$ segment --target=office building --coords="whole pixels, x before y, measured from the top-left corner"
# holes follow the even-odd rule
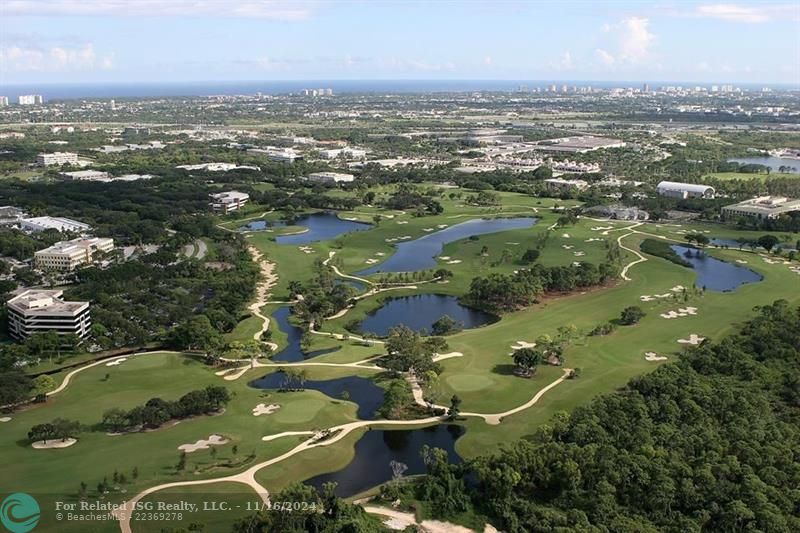
[[[552,179],[545,179],[544,182],[548,189],[562,192],[572,190],[585,190],[589,184],[583,180],[569,180],[558,178],[554,178]]]
[[[34,253],[34,265],[40,269],[47,270],[70,271],[81,265],[89,264],[95,259],[95,255],[99,252],[106,253],[112,251],[114,247],[113,239],[92,237],[93,238],[78,238],[67,241],[61,241],[47,248]]]
[[[19,222],[21,230],[32,232],[36,232],[54,229],[60,232],[68,232],[83,233],[91,230],[91,227],[87,224],[66,218],[60,217],[40,216],[42,217],[24,218]]]
[[[61,172],[58,175],[59,178],[70,181],[104,181],[109,179],[110,175],[108,172],[93,170],[83,170],[79,171]]]
[[[0,96],[0,107],[4,107],[9,105],[9,98],[6,96]]]
[[[361,149],[345,147],[344,148],[320,150],[319,153],[320,157],[324,159],[335,159],[339,157],[343,157],[349,159],[358,159],[366,157],[366,150]]]
[[[20,95],[18,98],[19,105],[39,105],[43,103],[43,97],[40,95]]]
[[[22,209],[12,206],[0,206],[0,226],[11,226],[19,224],[26,214]]]
[[[51,153],[41,153],[37,155],[37,164],[41,166],[46,166],[70,164],[78,164],[78,154],[70,152],[55,152]]]
[[[761,220],[768,219],[775,219],[784,214],[788,214],[794,212],[800,212],[800,199],[791,199],[786,197],[770,196],[762,196],[731,205],[726,206],[722,208],[722,217],[728,219],[732,219],[741,217],[756,218]]]
[[[220,193],[210,194],[211,201],[209,205],[213,211],[225,214],[241,209],[249,200],[249,194],[237,191],[229,191]]]
[[[90,306],[88,302],[78,301],[66,301],[61,298],[63,290],[26,289],[7,301],[7,322],[10,335],[17,340],[23,340],[35,333],[54,331],[61,335],[74,334],[83,339],[89,334],[91,325]]]
[[[659,195],[667,197],[684,199],[691,198],[702,198],[713,199],[715,196],[715,190],[713,187],[697,184],[690,184],[666,181],[662,181],[657,186],[656,190]]]
[[[311,181],[315,181],[323,183],[346,183],[354,181],[354,176],[350,174],[334,172],[318,172],[309,174],[306,178]]]

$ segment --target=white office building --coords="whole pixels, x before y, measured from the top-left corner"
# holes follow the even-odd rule
[[[584,190],[589,186],[588,182],[581,180],[570,180],[558,178],[553,178],[551,179],[545,179],[544,182],[548,189],[556,191]]]
[[[43,97],[40,95],[20,95],[18,98],[19,105],[39,105],[43,103]]]
[[[9,105],[9,98],[6,96],[0,96],[0,107],[4,107]]]
[[[108,172],[93,170],[83,170],[79,171],[61,172],[57,175],[62,179],[70,181],[104,181],[109,179],[110,175]]]
[[[19,208],[12,206],[0,206],[0,226],[15,226],[19,224],[26,215],[25,211]]]
[[[682,199],[695,198],[702,198],[713,199],[715,196],[715,189],[709,186],[697,184],[691,184],[665,181],[663,181],[658,184],[656,189],[658,194],[662,196]]]
[[[99,252],[111,252],[114,247],[113,239],[92,237],[93,238],[80,238],[59,242],[52,246],[34,253],[34,265],[40,269],[47,270],[70,271],[81,265],[89,264],[95,259],[95,255]]]
[[[175,167],[179,169],[190,170],[202,170],[212,172],[226,172],[232,170],[243,169],[261,171],[260,167],[256,166],[242,165],[238,165],[234,163],[218,162],[207,163],[192,165],[180,165]]]
[[[209,205],[213,211],[225,214],[241,209],[249,200],[249,194],[237,191],[229,191],[220,193],[210,194],[211,201]]]
[[[339,157],[343,157],[349,159],[360,159],[366,157],[366,151],[362,149],[347,147],[342,148],[319,150],[320,157],[324,159],[335,159]]]
[[[743,217],[756,218],[761,220],[770,219],[776,219],[782,215],[794,212],[800,212],[800,199],[791,199],[786,197],[770,196],[762,196],[731,205],[726,206],[722,208],[722,214],[723,218],[731,219]]]
[[[55,152],[51,153],[41,153],[37,155],[37,164],[41,166],[46,166],[70,164],[78,165],[78,154],[70,152]]]
[[[9,333],[14,339],[23,340],[35,333],[53,331],[61,335],[74,334],[81,338],[85,337],[89,334],[91,325],[90,306],[88,302],[78,301],[66,301],[61,298],[63,290],[26,289],[10,299],[7,303],[7,317]]]
[[[82,233],[91,230],[91,227],[87,224],[70,219],[61,217],[41,216],[43,217],[24,218],[19,222],[20,228],[25,231],[32,232],[39,232],[54,229],[60,232],[71,232]]]
[[[310,181],[315,181],[325,183],[346,183],[353,182],[355,178],[352,174],[333,172],[318,172],[309,174],[306,178]]]

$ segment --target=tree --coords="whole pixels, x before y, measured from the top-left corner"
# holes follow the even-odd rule
[[[187,455],[185,451],[181,451],[180,455],[179,456],[179,460],[176,466],[176,470],[180,472],[181,471],[185,470],[187,462]]]
[[[103,413],[102,424],[107,431],[113,433],[118,433],[128,428],[129,426],[127,412],[120,408],[111,408]]]
[[[177,348],[184,349],[210,351],[222,345],[222,338],[218,331],[213,327],[208,317],[204,315],[196,315],[183,322],[173,329],[169,338],[170,343]]]
[[[543,354],[541,349],[537,350],[530,348],[523,348],[513,351],[513,360],[516,367],[515,370],[515,374],[526,377],[529,377],[535,373],[535,369],[541,362],[543,358]]]
[[[63,442],[69,438],[75,438],[79,434],[81,426],[79,422],[61,418],[57,418],[52,421],[55,437],[62,439]]]
[[[540,255],[540,251],[536,249],[527,249],[522,256],[521,261],[525,264],[530,264],[535,263],[538,259]]]
[[[448,315],[443,315],[431,325],[431,334],[439,336],[446,335],[460,330],[458,323]]]
[[[777,237],[771,234],[767,234],[762,236],[757,239],[757,244],[765,249],[769,252],[780,242]]]
[[[646,314],[640,307],[636,306],[629,306],[624,309],[621,313],[620,321],[624,325],[633,325],[638,323]]]
[[[381,363],[384,367],[397,372],[404,372],[413,369],[418,375],[436,366],[432,360],[433,351],[426,344],[418,333],[405,326],[401,325],[391,329],[385,342],[385,346],[388,356],[383,358]]]
[[[455,420],[458,416],[460,412],[460,406],[462,401],[455,393],[451,398],[450,402],[450,406],[448,410],[448,418],[451,420]]]
[[[43,424],[38,424],[33,426],[28,433],[28,439],[33,442],[43,441],[46,445],[47,440],[51,440],[56,437],[56,427],[51,423],[45,423]]]
[[[33,379],[32,383],[33,387],[33,392],[34,396],[40,396],[45,395],[52,390],[56,388],[56,382],[50,375],[42,374]]]
[[[30,399],[33,385],[31,378],[22,371],[17,369],[10,369],[8,370],[0,369],[0,405],[13,405],[26,400]]]

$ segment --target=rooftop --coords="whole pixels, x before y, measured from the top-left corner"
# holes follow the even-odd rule
[[[61,297],[64,290],[29,289],[25,289],[15,296],[8,300],[7,306],[21,313],[37,310],[52,313],[73,313],[88,305],[88,302],[78,301],[64,301]]]

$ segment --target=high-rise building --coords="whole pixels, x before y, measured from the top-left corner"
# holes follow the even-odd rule
[[[19,105],[39,105],[43,103],[43,97],[40,95],[20,95],[18,98]]]
[[[0,96],[0,107],[4,107],[9,105],[9,100],[7,96]]]
[[[59,165],[68,164],[78,164],[78,154],[70,152],[55,152],[53,153],[41,153],[37,155],[37,164],[41,166]]]
[[[648,83],[644,83],[643,86],[643,92],[645,93],[649,93],[650,91],[650,87]]]

